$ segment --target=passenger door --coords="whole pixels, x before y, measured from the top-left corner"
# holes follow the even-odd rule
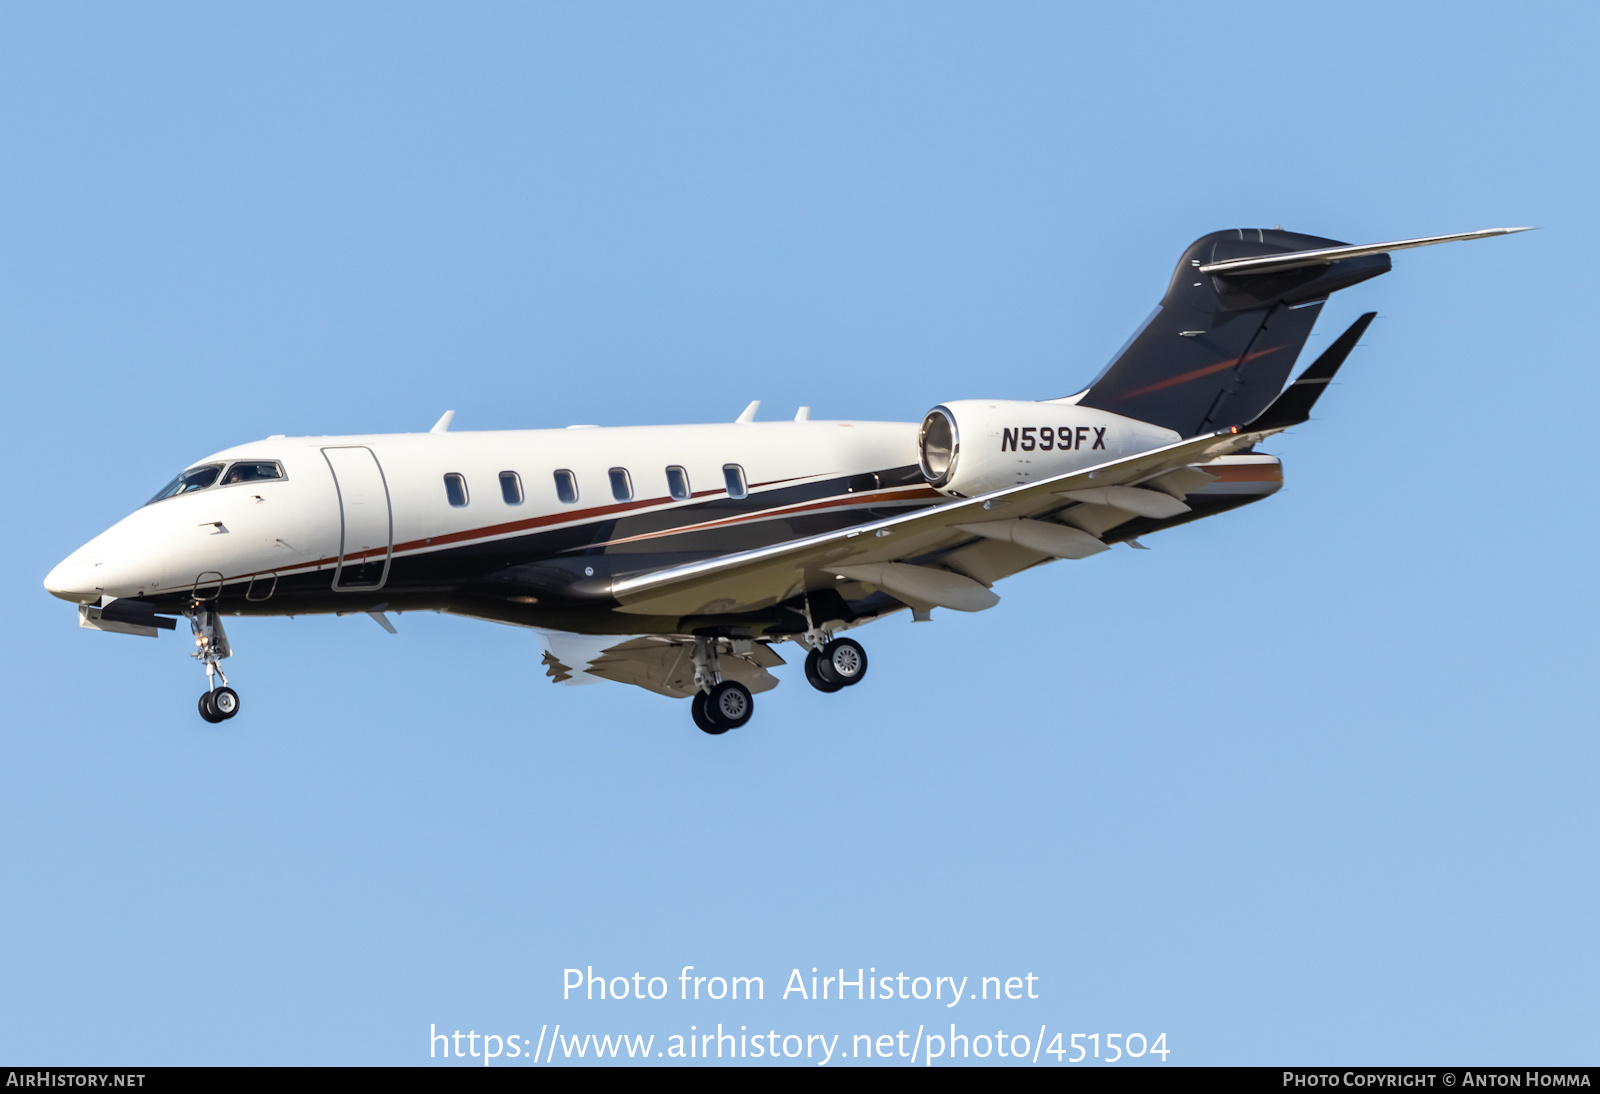
[[[351,446],[322,449],[335,479],[341,515],[340,550],[332,584],[334,591],[368,591],[381,588],[387,579],[392,548],[392,512],[385,478],[375,455],[368,447]]]

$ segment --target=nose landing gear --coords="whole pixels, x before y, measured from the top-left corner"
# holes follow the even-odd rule
[[[215,724],[233,717],[238,713],[240,703],[237,693],[227,685],[202,693],[199,702],[199,712],[202,718],[208,722]]]
[[[220,665],[222,659],[231,656],[231,648],[217,612],[197,606],[186,612],[194,636],[197,649],[191,656],[203,663],[207,678],[207,691],[200,697],[198,705],[200,716],[209,723],[215,724],[234,717],[240,709],[240,697],[228,684],[228,680]]]

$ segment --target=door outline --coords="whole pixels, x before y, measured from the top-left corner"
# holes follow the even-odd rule
[[[338,558],[331,585],[333,592],[369,592],[383,588],[387,581],[393,554],[393,510],[385,473],[375,453],[367,446],[326,446],[322,450],[335,485],[340,517],[340,538]],[[383,568],[376,584],[341,585],[340,581],[346,562],[346,537],[347,523],[343,487],[329,452],[336,450],[362,450],[368,454],[377,470],[385,502],[387,525],[386,544],[383,557]],[[364,565],[371,561],[364,552],[357,565]]]
[[[269,600],[275,591],[278,578],[276,571],[269,574],[262,574],[252,575],[246,590],[245,599],[250,602],[259,603]],[[257,596],[255,594],[257,585],[264,586],[266,590],[263,595]]]

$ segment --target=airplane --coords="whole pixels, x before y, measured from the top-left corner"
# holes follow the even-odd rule
[[[83,628],[152,637],[186,619],[207,678],[198,713],[210,724],[236,717],[241,703],[220,664],[233,654],[222,617],[366,613],[392,634],[388,612],[432,610],[534,629],[541,637],[545,672],[555,683],[623,682],[690,702],[694,725],[716,736],[750,721],[754,695],[777,687],[778,644],[800,645],[807,682],[826,694],[862,683],[869,663],[863,645],[843,633],[903,610],[926,622],[934,609],[979,612],[999,603],[992,586],[1005,577],[1056,560],[1081,560],[1168,528],[1257,502],[1282,488],[1282,463],[1255,446],[1303,421],[1376,315],[1364,313],[1288,386],[1284,385],[1329,295],[1390,271],[1392,251],[1529,230],[1504,228],[1360,245],[1273,228],[1215,231],[1186,248],[1159,305],[1090,384],[1072,396],[1036,401],[968,399],[939,403],[918,422],[814,421],[803,406],[792,421],[755,421],[759,401],[725,424],[450,432],[453,410],[423,433],[267,438],[217,452],[185,468],[147,502],[59,563],[43,581],[49,593],[76,604]]]

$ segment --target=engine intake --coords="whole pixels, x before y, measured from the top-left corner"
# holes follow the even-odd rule
[[[945,406],[938,406],[928,413],[922,423],[918,437],[918,460],[921,471],[929,483],[937,487],[947,483],[955,471],[959,456],[959,431],[953,414]]]

